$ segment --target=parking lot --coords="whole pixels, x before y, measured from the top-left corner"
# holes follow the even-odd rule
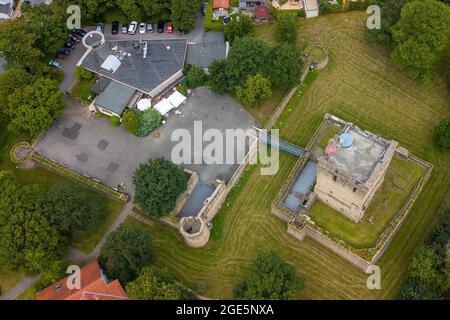
[[[122,127],[112,127],[107,119],[100,119],[92,115],[87,108],[67,96],[65,114],[55,122],[35,147],[35,151],[44,156],[60,163],[78,172],[100,180],[108,186],[115,187],[122,183],[126,184],[126,193],[133,193],[132,179],[133,173],[139,164],[161,156],[171,160],[172,148],[177,144],[171,141],[171,134],[175,129],[184,128],[190,132],[193,140],[194,121],[202,121],[203,131],[213,127],[223,132],[227,129],[247,129],[257,124],[253,117],[231,97],[227,95],[222,96],[214,94],[206,88],[198,88],[193,91],[186,104],[178,108],[182,115],[171,113],[165,124],[159,129],[160,137],[151,136],[144,138],[139,138],[126,132]],[[189,169],[198,172],[201,180],[207,183],[217,179],[229,181],[238,165],[225,165],[221,164],[209,165],[203,163],[184,165]],[[241,153],[246,150],[234,150]]]
[[[156,30],[156,23],[153,24],[154,32],[152,33],[139,34],[139,31],[135,35],[123,34],[121,32],[121,24],[119,27],[119,34],[115,35],[111,35],[111,24],[106,24],[104,28],[104,33],[106,41],[123,40],[137,40],[141,39],[146,40],[169,39],[186,39],[192,43],[202,43],[205,35],[205,32],[203,26],[204,17],[200,14],[199,14],[196,21],[196,28],[183,36],[176,32],[172,33],[163,32],[165,33],[158,33]],[[70,55],[66,56],[60,56],[56,59],[63,64],[62,71],[65,77],[60,86],[60,90],[63,92],[69,92],[75,80],[73,74],[76,69],[76,65],[87,50],[80,41],[75,49],[71,50]],[[89,31],[95,30],[95,26],[85,27],[84,30]]]

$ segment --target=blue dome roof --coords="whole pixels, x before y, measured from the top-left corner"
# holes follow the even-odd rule
[[[353,138],[351,134],[347,133],[344,133],[340,135],[340,144],[343,149],[348,149],[352,147],[353,143]]]

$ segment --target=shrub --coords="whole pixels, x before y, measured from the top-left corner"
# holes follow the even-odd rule
[[[434,141],[438,148],[443,149],[449,149],[450,147],[450,117],[445,117],[447,118],[442,119],[436,127],[435,126],[434,133]]]
[[[243,14],[239,16],[239,19],[235,18],[233,19],[232,23],[228,25],[224,28],[224,32],[226,37],[228,41],[232,44],[236,38],[243,37],[247,35],[252,35],[254,31],[252,19],[247,15]]]
[[[124,113],[123,117],[122,122],[124,128],[128,131],[133,134],[137,134],[138,131],[140,127],[141,118],[143,118],[133,110],[128,110]]]
[[[239,99],[246,105],[259,107],[264,101],[266,99],[272,95],[271,86],[270,80],[269,80],[260,74],[256,74],[256,75],[248,77],[244,87],[237,87],[236,93]]]
[[[135,197],[135,202],[140,206],[144,213],[158,217],[171,212],[175,207],[177,197],[187,189],[187,179],[183,170],[167,160],[163,158],[152,160],[145,164],[141,164],[134,174],[133,178],[133,182],[136,188]]]
[[[83,67],[84,66],[78,66],[73,75],[75,78],[80,79],[84,79],[88,80],[93,78],[94,74],[88,70]]]
[[[141,118],[139,128],[137,131],[137,136],[142,137],[143,137],[147,136],[157,128],[159,127],[162,122],[163,118],[161,114],[155,109],[153,108],[152,108],[145,110]]]
[[[110,121],[111,125],[116,126],[114,127],[118,127],[121,123],[121,122],[120,118],[116,116],[112,116],[111,118],[110,116]]]
[[[206,78],[205,74],[203,69],[194,65],[188,65],[186,69],[186,75],[187,83],[190,88],[194,88],[199,87],[204,85]]]
[[[297,291],[303,289],[304,285],[303,279],[298,276],[294,268],[285,262],[274,252],[267,252],[256,255],[252,263],[250,273],[245,281],[241,282],[234,291],[236,299],[247,300],[287,300],[294,299]]]

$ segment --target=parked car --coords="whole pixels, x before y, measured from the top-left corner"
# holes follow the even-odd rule
[[[173,25],[170,21],[167,25],[167,33],[173,33]]]
[[[73,34],[70,36],[70,40],[76,43],[79,43],[81,41],[81,37]]]
[[[145,23],[140,23],[139,28],[139,33],[141,34],[145,34],[146,30],[146,26]]]
[[[128,28],[129,28],[128,24],[122,24],[122,34],[127,34],[128,32]]]
[[[73,30],[72,28],[72,34],[77,34],[82,37],[83,37],[88,33],[85,30],[81,29],[74,28]]]
[[[163,33],[164,31],[164,25],[165,25],[164,21],[160,20],[157,25],[157,32],[159,33]]]
[[[148,33],[152,33],[154,32],[153,28],[153,24],[150,20],[150,22],[147,22],[146,27],[146,29]]]
[[[62,69],[63,66],[62,63],[56,60],[52,60],[49,62],[49,66],[54,68],[61,69]]]
[[[206,11],[208,6],[208,2],[203,2],[202,7],[202,15],[205,16],[206,16]]]
[[[62,47],[64,48],[61,48],[57,51],[58,55],[67,56],[70,54],[70,49],[66,47]]]
[[[66,43],[65,46],[67,48],[71,49],[75,49],[77,46],[75,42],[70,41]]]
[[[138,23],[135,21],[134,21],[130,23],[128,30],[128,34],[132,35],[136,34],[137,26],[138,28]]]
[[[96,31],[102,32],[103,34],[104,30],[104,24],[102,23],[98,23],[96,27]]]
[[[112,35],[117,35],[119,30],[119,22],[115,21],[113,23],[112,21],[111,31]]]

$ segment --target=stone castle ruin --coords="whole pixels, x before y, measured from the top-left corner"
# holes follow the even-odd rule
[[[324,153],[317,160],[317,178],[314,190],[318,198],[329,206],[335,209],[357,223],[362,219],[364,214],[376,192],[382,184],[391,160],[395,153],[398,144],[394,141],[388,141],[367,131],[362,130],[350,123],[343,123],[344,127],[342,133],[334,137],[329,141]]]

